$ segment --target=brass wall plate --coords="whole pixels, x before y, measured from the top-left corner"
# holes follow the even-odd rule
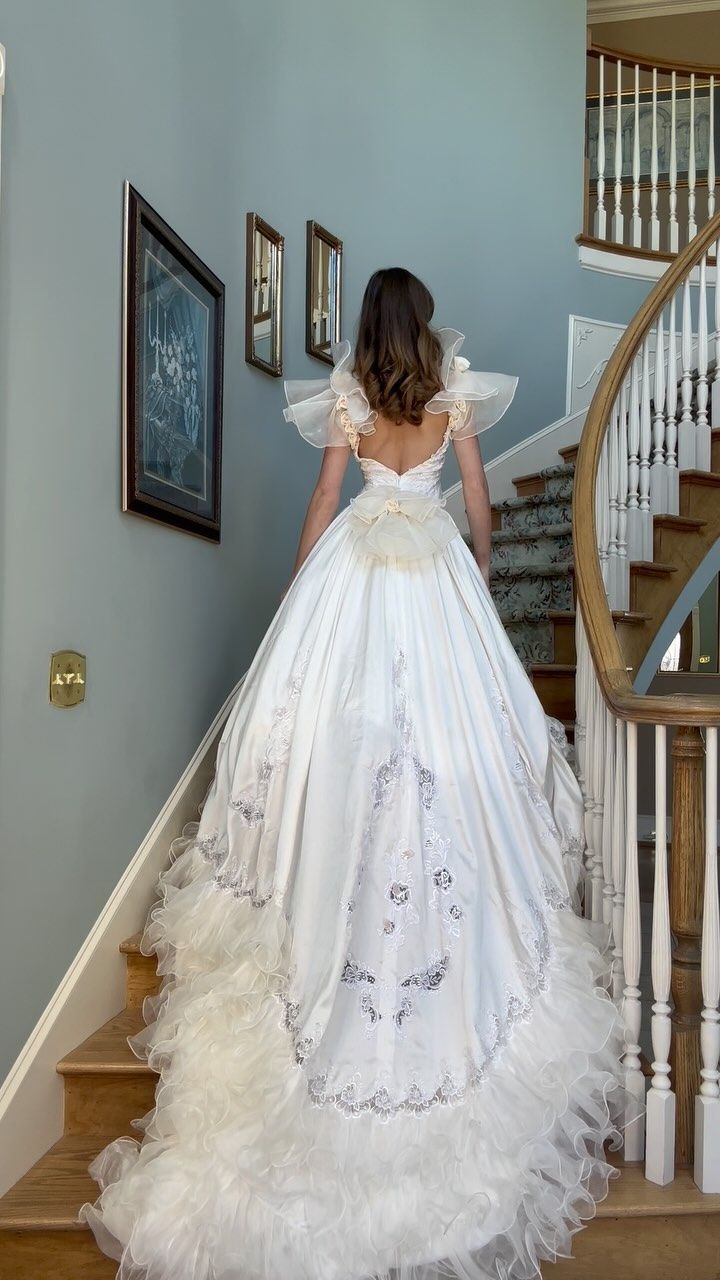
[[[76,651],[59,651],[52,654],[50,665],[50,687],[49,691],[51,704],[63,708],[68,708],[76,706],[84,701],[86,684],[86,657]]]

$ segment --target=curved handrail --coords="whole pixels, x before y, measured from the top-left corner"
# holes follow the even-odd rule
[[[712,244],[720,238],[720,213],[716,213],[681,252],[656,284],[620,339],[599,382],[587,413],[577,458],[573,497],[573,539],[577,595],[593,666],[605,702],[618,718],[640,722],[691,725],[720,725],[720,695],[640,695],[633,692],[613,624],[598,554],[595,502],[595,487],[601,451],[611,412],[624,381],[630,373],[632,362],[652,324]]]
[[[680,73],[681,75],[720,76],[720,66],[656,58],[649,59],[641,57],[629,50],[624,50],[607,47],[592,41],[587,48],[587,55],[598,58],[602,56],[613,61],[621,61],[624,66],[637,66],[642,70],[651,71],[656,70],[662,74]]]

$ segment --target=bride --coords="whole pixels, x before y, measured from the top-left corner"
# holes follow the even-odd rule
[[[398,268],[375,272],[365,291],[355,348],[339,343],[330,382],[288,382],[286,418],[324,457],[300,539],[294,576],[243,683],[220,740],[215,775],[196,830],[176,844],[143,936],[142,951],[156,954],[163,987],[144,1007],[145,1028],[130,1044],[160,1074],[155,1107],[140,1123],[142,1143],[123,1138],[104,1148],[90,1168],[103,1193],[81,1211],[123,1280],[435,1280],[439,1278],[526,1280],[539,1275],[540,1261],[569,1254],[571,1238],[607,1190],[606,1142],[618,1143],[625,1096],[620,1083],[621,1025],[607,992],[602,933],[575,913],[583,852],[583,807],[561,724],[546,717],[493,605],[489,589],[490,509],[477,434],[499,420],[514,397],[516,378],[472,372],[460,354],[461,333],[430,328],[434,300],[419,279]],[[474,555],[444,508],[439,477],[451,442],[458,457]],[[365,487],[338,515],[341,482],[352,454],[360,465]]]

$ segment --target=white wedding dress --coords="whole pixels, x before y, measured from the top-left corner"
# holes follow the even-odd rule
[[[546,717],[504,630],[478,567],[441,502],[440,474],[449,442],[496,422],[513,397],[516,379],[472,372],[457,354],[463,335],[443,329],[443,389],[427,407],[450,414],[444,440],[432,457],[400,475],[374,460],[359,459],[366,487],[322,535],[290,587],[251,665],[221,736],[215,777],[198,823],[175,847],[141,946],[158,957],[163,989],[143,1009],[147,1028],[130,1043],[160,1074],[156,1107],[142,1122],[142,1143],[120,1138],[102,1151],[90,1168],[103,1193],[81,1212],[125,1280],[434,1280],[438,1276],[523,1280],[538,1275],[540,1260],[570,1253],[570,1238],[607,1190],[606,1142],[617,1144],[626,1095],[619,1083],[620,1019],[607,993],[603,935],[574,911],[584,849],[582,803],[561,724]],[[287,416],[314,445],[357,444],[375,417],[350,371],[352,352],[339,343],[330,382],[287,383]]]

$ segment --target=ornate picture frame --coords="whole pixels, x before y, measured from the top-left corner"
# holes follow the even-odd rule
[[[284,237],[255,212],[248,212],[246,223],[246,303],[245,358],[248,363],[274,377],[281,377],[283,370],[283,287]]]
[[[331,345],[341,340],[343,242],[314,220],[308,220],[306,244],[306,353],[332,366]]]
[[[124,188],[123,344],[122,509],[216,542],[220,540],[223,389],[224,284],[128,181]]]

